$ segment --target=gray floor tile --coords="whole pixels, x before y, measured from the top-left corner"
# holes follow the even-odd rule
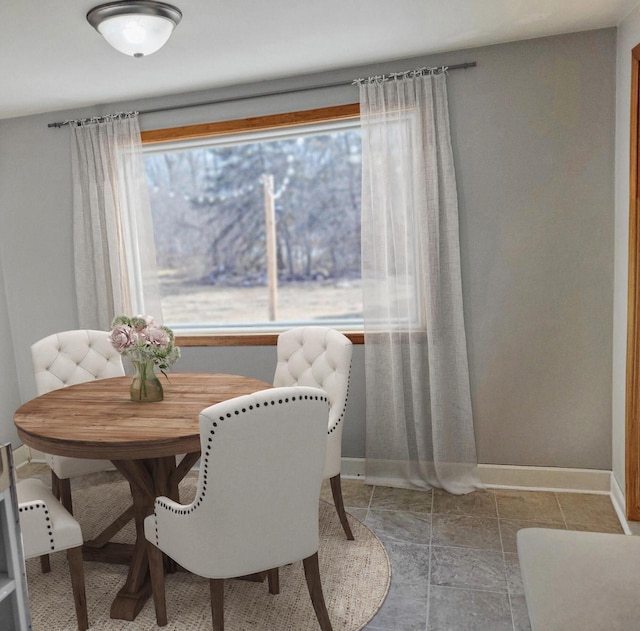
[[[469,496],[452,496],[436,489],[433,499],[434,511],[432,518],[432,543],[443,541],[442,536],[450,536],[459,547],[433,545],[431,561],[431,591],[428,629],[432,631],[512,631],[531,631],[516,548],[516,533],[522,527],[543,527],[565,529],[565,524],[555,494],[544,492],[520,492],[496,491],[501,518],[499,524],[504,556],[494,550],[463,549],[465,536],[482,540],[489,522],[476,521],[479,532],[474,532],[472,519],[446,519],[442,512],[450,516],[471,514],[496,516],[492,492],[478,492]],[[576,529],[609,528],[608,498],[604,501],[585,494],[570,494],[565,499],[567,521],[573,518],[580,522],[591,520],[589,525],[576,523]],[[424,578],[428,563],[423,555],[421,563],[414,564],[415,550],[425,551],[428,547],[385,541],[399,577]],[[401,631],[392,620],[379,618],[373,620],[366,628],[372,631]],[[398,583],[393,586],[398,598],[402,598],[403,590],[415,589],[415,583]],[[412,596],[410,591],[406,598],[410,604]],[[415,601],[408,608],[418,606]],[[446,587],[450,584],[462,587]]]
[[[568,530],[595,532],[619,534],[624,534],[624,531],[620,523],[610,523],[608,524],[604,523],[594,524],[596,523],[587,524],[583,524],[568,522],[567,527]]]
[[[546,522],[523,520],[514,520],[500,519],[499,521],[503,550],[505,552],[517,552],[517,533],[520,529],[527,528],[534,528],[565,529],[564,523],[560,522]]]
[[[432,497],[432,491],[426,491],[375,486],[370,507],[373,509],[380,509],[427,513],[431,513]]]
[[[433,513],[467,515],[482,517],[497,517],[494,491],[490,490],[481,490],[463,495],[454,495],[446,492],[440,489],[434,489],[434,496]]]
[[[432,586],[430,597],[428,631],[512,631],[512,621],[507,594]]]
[[[449,547],[432,546],[431,565],[431,584],[435,585],[501,592],[507,592],[507,585],[505,567],[502,553],[496,551]]]
[[[578,493],[557,493],[557,498],[569,529],[589,530],[597,532],[604,532],[623,533],[622,528],[610,498],[608,495],[602,495]]]
[[[396,583],[422,583],[427,584],[429,575],[429,546],[416,544],[405,543],[386,541],[384,545],[390,558],[392,571],[392,584]]]
[[[510,519],[535,520],[545,522],[558,522],[565,523],[555,493],[551,492],[517,491],[497,490],[495,493],[497,502],[498,514],[499,518]]]
[[[513,620],[514,631],[531,631],[531,628],[528,611],[525,597],[522,595],[513,595],[510,597]]]
[[[381,539],[408,543],[429,544],[431,532],[431,514],[415,513],[400,511],[378,510],[371,509],[368,514],[365,523]]]
[[[485,549],[501,550],[501,544],[497,518],[488,518],[459,515],[443,515],[434,513],[432,520],[432,545],[465,547]]]
[[[518,553],[505,553],[504,556],[507,580],[509,593],[513,595],[523,595],[524,591],[520,566],[519,561]]]
[[[392,584],[388,595],[382,607],[369,624],[374,628],[392,629],[396,631],[425,631],[426,627],[428,600],[428,587],[426,583],[417,584],[396,582]]]

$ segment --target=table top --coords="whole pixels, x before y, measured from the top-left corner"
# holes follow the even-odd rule
[[[270,388],[271,384],[256,379],[235,375],[203,373],[168,373],[168,381],[161,375],[165,398],[159,402],[135,402],[130,399],[129,388],[132,376],[96,380],[58,389],[35,398],[19,407],[13,415],[20,439],[29,446],[49,454],[73,457],[117,460],[128,459],[153,458],[200,451],[199,413],[209,406],[235,397]]]

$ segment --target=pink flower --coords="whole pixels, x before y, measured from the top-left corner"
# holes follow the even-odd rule
[[[161,327],[154,325],[149,325],[143,332],[145,339],[147,344],[165,348],[169,342],[169,337],[166,331]]]
[[[111,343],[116,350],[121,353],[134,346],[135,346],[137,337],[134,329],[126,325],[117,325],[112,331],[110,337]]]

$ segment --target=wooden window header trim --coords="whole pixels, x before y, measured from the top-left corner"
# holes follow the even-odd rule
[[[223,135],[260,131],[265,129],[284,128],[319,123],[355,119],[360,116],[360,108],[358,103],[257,117],[208,123],[145,131],[141,132],[141,139],[143,144],[149,144],[185,140],[192,140]]]

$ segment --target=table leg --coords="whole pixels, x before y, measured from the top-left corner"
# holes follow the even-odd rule
[[[110,540],[116,534],[134,518],[134,508],[132,504],[99,534],[94,539],[85,541],[83,547],[83,556],[85,561],[115,563],[129,565],[133,554],[133,544],[114,543]],[[178,485],[199,459],[200,451],[184,455],[180,463],[173,467],[171,472],[167,471],[164,475],[170,480],[170,485],[164,494],[179,502]],[[165,555],[165,568],[167,572],[176,572],[177,564]]]
[[[94,539],[85,541],[84,544],[85,549],[103,550],[108,545],[113,536],[125,527],[134,517],[134,508],[133,505],[129,507],[97,536]],[[85,560],[93,560],[89,552],[85,556]]]
[[[177,484],[171,484],[171,476],[175,469],[175,456],[162,458],[112,461],[116,467],[129,482],[133,500],[136,529],[136,540],[126,582],[117,595],[111,606],[111,618],[133,621],[151,593],[146,543],[144,532],[144,519],[153,512],[155,498],[162,494],[178,501]]]

